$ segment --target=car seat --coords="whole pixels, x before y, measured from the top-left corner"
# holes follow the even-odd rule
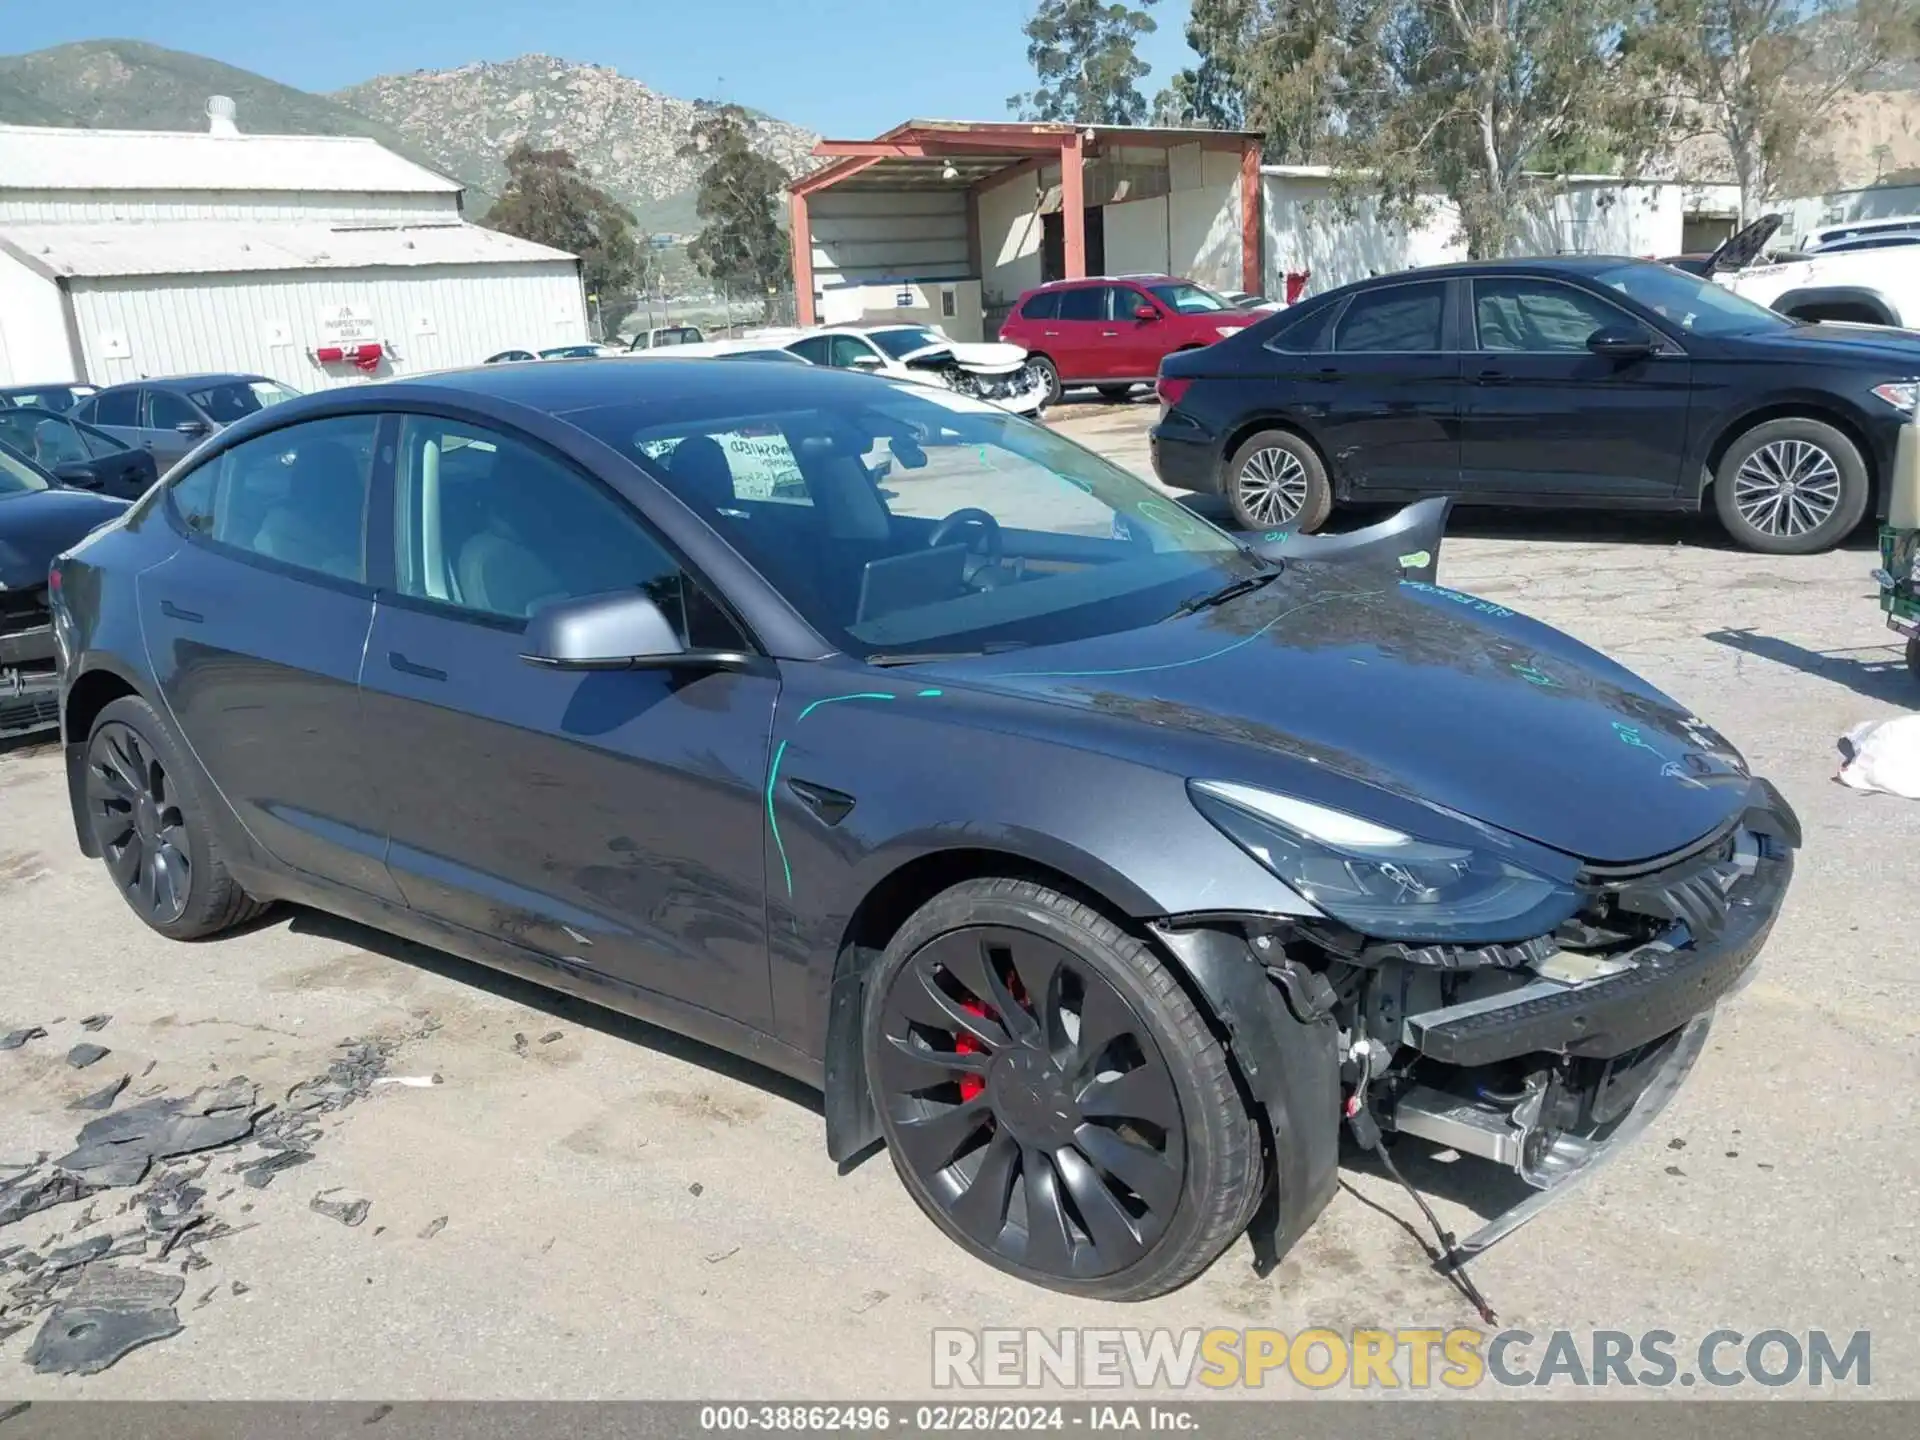
[[[714,518],[712,512],[731,506],[736,498],[732,468],[722,447],[708,435],[693,435],[682,440],[672,451],[667,467],[669,486],[677,496],[711,522]]]
[[[341,578],[363,579],[362,526],[366,489],[361,463],[350,448],[336,441],[320,441],[301,445],[289,469],[284,499],[270,509],[254,536],[252,548],[262,555]]]

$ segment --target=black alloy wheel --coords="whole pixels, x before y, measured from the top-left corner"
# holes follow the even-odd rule
[[[185,912],[193,883],[193,869],[177,785],[151,747],[128,724],[113,722],[97,727],[88,750],[86,801],[107,868],[130,905],[156,929],[177,922]]]
[[[892,1156],[911,1194],[948,1235],[981,1258],[1041,1284],[1103,1298],[1136,1299],[1174,1288],[1199,1272],[1244,1228],[1258,1194],[1258,1140],[1212,1035],[1151,951],[1080,903],[1025,881],[970,881],[930,903],[905,927],[911,950],[890,948],[872,983],[867,1032],[868,1076]],[[943,908],[945,917],[982,922],[946,925],[922,939],[918,922]]]

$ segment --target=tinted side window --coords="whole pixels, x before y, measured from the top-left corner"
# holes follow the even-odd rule
[[[359,415],[321,419],[272,432],[240,444],[196,468],[169,489],[174,508],[190,533],[302,569],[361,583],[365,583],[364,516],[379,416]]]
[[[148,412],[147,427],[157,429],[172,429],[181,424],[198,422],[200,417],[184,399],[167,391],[154,389],[147,391]]]
[[[1530,279],[1515,278],[1473,281],[1477,343],[1482,351],[1553,353],[1585,352],[1590,335],[1604,327],[1627,324],[1642,328],[1621,310],[1602,299],[1568,285]]]
[[[1132,320],[1137,310],[1144,306],[1149,308],[1160,309],[1148,295],[1129,286],[1114,286],[1107,289],[1107,303],[1106,318],[1117,320]]]
[[[818,365],[825,365],[828,361],[831,337],[825,336],[814,336],[795,342],[787,348],[804,359]]]
[[[831,336],[830,363],[835,368],[851,368],[861,360],[872,358],[874,353],[871,347],[863,340],[847,335]]]
[[[1385,287],[1353,296],[1335,331],[1335,349],[1340,352],[1436,352],[1441,349],[1446,287],[1443,281]]]
[[[1059,318],[1064,321],[1097,321],[1107,318],[1106,303],[1107,287],[1087,286],[1058,292],[1060,301]]]
[[[111,426],[137,427],[139,423],[139,391],[134,388],[98,394],[90,403],[92,412],[86,417],[89,423]]]
[[[1283,320],[1265,343],[1266,348],[1278,352],[1296,354],[1314,353],[1326,348],[1330,323],[1340,307],[1335,304],[1319,306],[1304,313],[1294,314]]]
[[[1036,320],[1057,318],[1059,311],[1059,292],[1047,291],[1030,296],[1022,307],[1021,312],[1023,318]]]
[[[694,584],[623,502],[582,474],[509,435],[454,421],[411,415],[402,422],[395,486],[394,543],[398,592],[498,620],[523,621],[544,604],[636,588],[645,590],[677,625],[686,643],[705,648],[739,648],[738,628]]]

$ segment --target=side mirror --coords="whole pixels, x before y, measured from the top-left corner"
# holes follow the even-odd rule
[[[752,657],[744,652],[690,651],[682,642],[674,625],[656,602],[638,590],[626,590],[581,599],[557,602],[540,608],[528,621],[522,658],[529,663],[549,668],[576,670],[616,670],[687,667],[737,669],[752,665]]]
[[[86,463],[74,461],[57,462],[52,468],[52,473],[63,483],[77,488],[90,489],[99,489],[103,481]]]
[[[850,364],[851,368],[862,369],[880,369],[884,363],[878,356],[871,354],[862,354],[853,358]]]
[[[1134,315],[1135,321],[1145,323],[1160,320],[1160,313],[1154,306],[1143,304],[1136,308]]]
[[[190,420],[176,424],[174,428],[178,434],[189,437],[200,437],[209,433],[210,427],[206,422],[199,420]]]
[[[1657,345],[1653,335],[1638,327],[1622,325],[1603,327],[1588,337],[1587,346],[1594,353],[1614,360],[1627,361],[1644,359],[1656,352]]]

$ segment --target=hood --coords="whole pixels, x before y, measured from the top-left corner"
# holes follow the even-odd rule
[[[1798,350],[1817,346],[1832,358],[1844,362],[1872,363],[1880,360],[1901,370],[1900,375],[1886,378],[1908,378],[1920,370],[1920,331],[1872,325],[1820,322],[1760,332],[1741,339]]]
[[[953,682],[1150,725],[1161,757],[1179,759],[1176,747],[1203,737],[1245,751],[1240,773],[1194,776],[1280,786],[1301,762],[1341,773],[1365,785],[1468,816],[1585,861],[1622,864],[1662,857],[1704,836],[1743,806],[1751,783],[1744,761],[1710,728],[1636,676],[1559,631],[1458,591],[1404,581],[1366,589],[1331,565],[1296,563],[1269,585],[1223,607],[1129,632],[926,668]],[[1233,769],[1232,753],[1205,758],[1214,769]]]
[[[1783,215],[1775,213],[1762,216],[1730,237],[1708,257],[1700,273],[1706,277],[1740,270],[1752,262],[1785,221]]]
[[[0,585],[13,590],[44,585],[52,560],[100,526],[116,518],[128,508],[128,501],[78,490],[54,489],[0,498]]]
[[[909,365],[922,364],[948,353],[963,369],[977,373],[997,375],[1012,373],[1024,366],[1027,360],[1027,350],[1017,345],[995,342],[947,342],[910,353],[903,361]]]

